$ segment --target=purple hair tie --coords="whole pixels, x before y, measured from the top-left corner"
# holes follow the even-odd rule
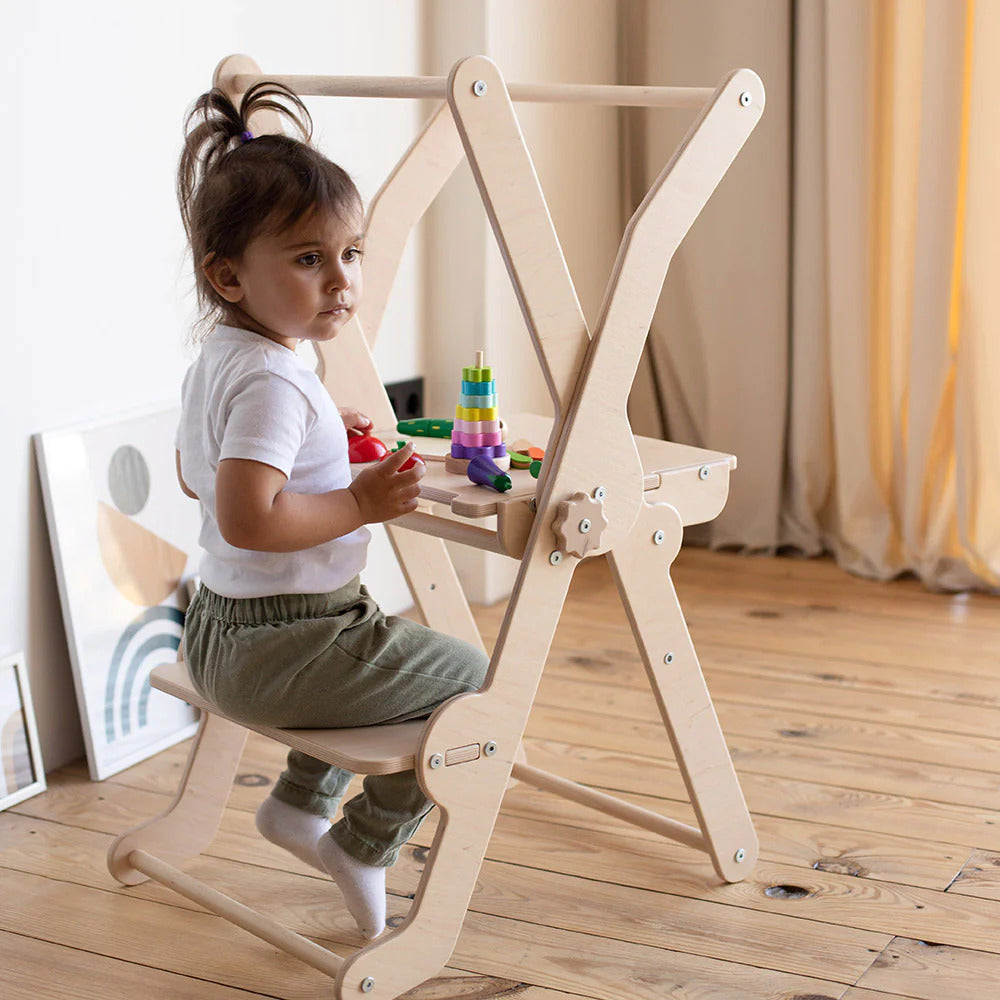
[[[240,136],[241,143],[245,144],[255,138],[250,131],[243,131]]]

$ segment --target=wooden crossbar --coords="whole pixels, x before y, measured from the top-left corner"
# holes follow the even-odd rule
[[[299,934],[282,927],[269,918],[201,882],[143,850],[133,850],[127,858],[132,867],[188,899],[202,906],[331,977],[335,977],[344,963],[342,958]]]
[[[283,84],[301,96],[326,96],[399,99],[447,99],[447,77],[385,77],[306,75],[259,75],[247,73],[237,73],[220,81],[225,87],[243,93],[256,83],[266,80]],[[616,106],[678,108],[700,108],[714,95],[714,88],[616,85],[527,83],[507,83],[507,89],[513,102],[538,103],[575,103]]]
[[[515,762],[512,768],[513,777],[532,786],[605,813],[708,854],[709,849],[705,838],[699,829],[668,818],[629,803],[619,798],[587,787],[579,783],[526,764]]]

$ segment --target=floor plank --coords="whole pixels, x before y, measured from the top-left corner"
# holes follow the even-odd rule
[[[904,993],[920,1000],[953,1000],[957,997],[983,997],[996,994],[995,988],[991,990],[988,984],[1000,983],[1000,956],[928,941],[896,938],[860,979],[859,985],[889,992]]]
[[[948,886],[948,892],[962,894],[1000,901],[1000,853],[992,851],[978,850],[973,853],[952,884]]]
[[[60,1000],[71,995],[81,1000],[105,1000],[109,997],[168,997],[172,1000],[260,1000],[268,995],[258,992],[249,992],[131,962],[124,961],[6,931],[0,931],[0,967],[3,976],[2,987],[4,1000]]]

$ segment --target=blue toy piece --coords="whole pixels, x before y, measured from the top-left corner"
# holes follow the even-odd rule
[[[496,393],[496,381],[492,380],[485,382],[471,382],[466,380],[462,380],[461,387],[461,393],[468,395],[487,395]]]
[[[512,480],[487,457],[482,455],[478,455],[469,461],[467,475],[472,482],[477,484],[487,486],[499,492],[505,492],[512,488]]]

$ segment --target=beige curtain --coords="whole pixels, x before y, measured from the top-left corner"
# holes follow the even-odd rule
[[[762,0],[741,4],[671,0],[642,4],[642,42],[626,18],[629,50],[657,82],[681,83],[674,73],[700,62],[714,70],[720,58],[759,69],[769,93],[764,119],[718,193],[716,215],[705,213],[675,261],[651,334],[646,376],[631,400],[634,424],[739,455],[728,511],[701,537],[710,544],[773,550],[787,545],[811,554],[828,550],[851,571],[883,579],[911,570],[933,588],[1000,587],[1000,281],[987,269],[1000,260],[1000,114],[989,82],[995,53],[1000,52],[1000,0]],[[632,175],[672,127],[648,118],[630,141]],[[750,287],[733,276],[744,267],[753,275]],[[680,32],[687,32],[689,47],[678,54]]]

